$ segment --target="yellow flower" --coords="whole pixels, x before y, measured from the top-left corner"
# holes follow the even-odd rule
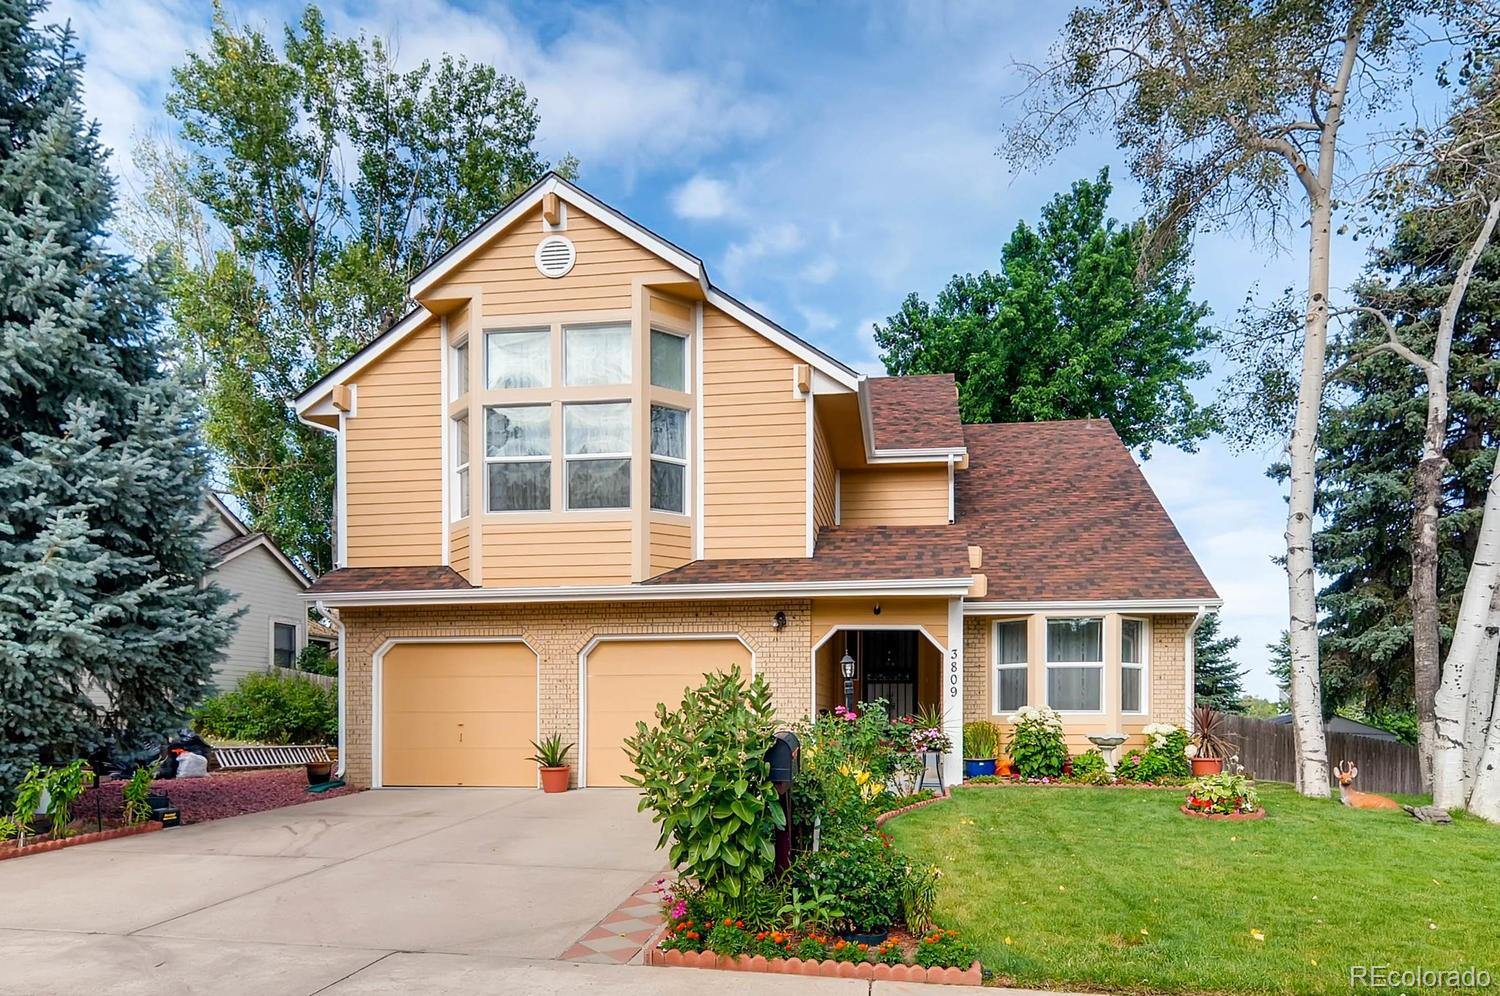
[[[870,776],[867,771],[860,771],[855,774],[855,780],[857,784],[862,785],[866,784],[869,780]]]
[[[1009,936],[1004,937],[1004,943],[1007,945],[1012,945],[1014,940]]]
[[[1140,934],[1144,936],[1149,936],[1149,931],[1145,928],[1140,928]]]
[[[1265,937],[1264,933],[1258,929],[1251,929],[1250,936],[1257,941],[1264,941]]]

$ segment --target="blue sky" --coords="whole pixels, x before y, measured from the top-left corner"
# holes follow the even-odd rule
[[[542,149],[552,159],[571,152],[582,160],[581,181],[592,192],[705,259],[717,283],[861,370],[881,372],[869,327],[894,311],[908,291],[933,295],[953,273],[993,267],[1011,229],[1072,181],[1112,166],[1117,217],[1135,217],[1138,197],[1108,136],[1082,142],[1042,169],[1014,173],[998,151],[1020,81],[1014,64],[1043,57],[1068,6],[1032,3],[837,2],[719,4],[650,2],[608,4],[403,0],[335,0],[321,5],[334,31],[382,36],[409,63],[450,50],[521,77],[540,102]],[[1254,693],[1275,697],[1263,649],[1285,627],[1285,578],[1271,560],[1282,548],[1284,505],[1280,486],[1263,477],[1270,453],[1237,454],[1214,440],[1193,455],[1158,449],[1143,469],[1225,600],[1225,629],[1243,638],[1240,655]],[[87,96],[129,195],[131,135],[171,128],[161,109],[171,69],[207,37],[209,5],[201,0],[54,0],[50,18],[71,20],[87,57]],[[1284,254],[1232,232],[1200,235],[1194,251],[1197,292],[1226,323],[1251,291],[1268,297],[1302,279],[1306,256],[1294,247]],[[268,27],[275,38],[300,4],[224,2],[234,21]],[[1335,285],[1346,284],[1362,264],[1362,250],[1351,243],[1335,254]],[[1197,393],[1209,401],[1217,370]]]

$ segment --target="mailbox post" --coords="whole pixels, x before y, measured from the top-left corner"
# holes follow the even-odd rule
[[[776,833],[775,846],[775,868],[778,873],[785,871],[790,865],[792,854],[792,785],[800,764],[800,742],[796,735],[788,730],[777,733],[765,756],[770,766],[770,776],[778,794],[785,818],[784,827]]]

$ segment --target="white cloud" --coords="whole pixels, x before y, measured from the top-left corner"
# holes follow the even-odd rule
[[[819,335],[832,330],[839,326],[838,318],[831,313],[818,307],[804,306],[799,309],[803,322],[803,330],[806,334]]]
[[[838,263],[830,256],[824,255],[808,262],[799,273],[800,278],[805,282],[811,284],[824,284],[831,280],[838,272]]]
[[[722,218],[734,213],[729,186],[724,182],[698,173],[675,190],[671,198],[673,209],[679,217],[694,220],[709,220]]]
[[[783,256],[791,253],[803,246],[803,235],[798,226],[790,222],[781,221],[764,224],[753,229],[745,239],[732,243],[725,252],[723,267],[727,278],[732,281],[741,279],[748,267],[769,257]]]

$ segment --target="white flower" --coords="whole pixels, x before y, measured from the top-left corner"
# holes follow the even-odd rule
[[[1198,750],[1197,745],[1190,743],[1184,748],[1185,755],[1190,759],[1196,757]]]

